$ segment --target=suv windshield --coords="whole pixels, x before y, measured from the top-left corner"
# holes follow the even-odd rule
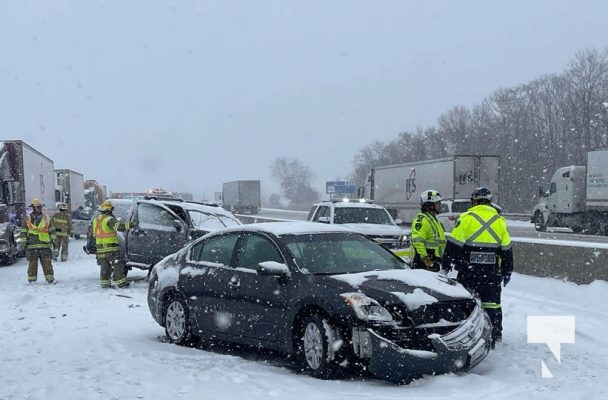
[[[399,259],[374,242],[362,236],[354,234],[332,233],[324,234],[297,235],[284,237],[287,248],[292,254],[300,270],[312,274],[341,274],[382,270],[400,269],[404,268],[404,263]]]
[[[191,220],[194,227],[200,230],[208,231],[213,230],[222,229],[226,227],[238,226],[240,224],[238,222],[226,216],[223,216],[190,209],[188,212]]]
[[[384,224],[393,224],[387,212],[383,209],[376,208],[342,207],[336,207],[334,213],[334,223],[338,224],[357,223]]]

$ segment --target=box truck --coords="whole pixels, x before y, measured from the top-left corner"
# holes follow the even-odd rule
[[[228,210],[237,213],[244,213],[257,214],[261,207],[261,201],[260,180],[240,180],[223,183],[223,206]]]
[[[84,178],[83,174],[77,172],[69,169],[56,169],[55,172],[56,179],[55,194],[55,201],[66,203],[70,212],[77,210],[81,205],[84,209],[85,203]]]
[[[456,155],[452,157],[376,167],[371,170],[365,185],[360,192],[362,196],[386,208],[395,219],[400,219],[409,225],[420,208],[420,196],[423,191],[431,189],[438,190],[444,199],[469,199],[475,188],[482,186],[487,187],[493,194],[493,202],[498,203],[499,187],[499,156],[491,155]]]
[[[587,153],[586,166],[567,166],[557,169],[552,178],[548,192],[539,187],[540,202],[533,208],[531,220],[538,231],[544,231],[548,227],[565,227],[581,233],[608,235],[608,149],[598,149]]]
[[[21,140],[5,140],[0,142],[0,181],[1,203],[6,204],[10,222],[19,225],[26,214],[26,210],[33,198],[39,198],[43,203],[47,211],[51,214],[55,212],[55,177],[53,160],[33,148]]]

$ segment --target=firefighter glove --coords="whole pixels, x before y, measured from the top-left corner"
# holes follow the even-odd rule
[[[433,265],[433,263],[429,256],[426,256],[421,259],[421,260],[425,265],[427,269],[431,269]]]
[[[509,282],[511,278],[511,274],[507,274],[502,276],[502,282],[504,287],[506,287]]]

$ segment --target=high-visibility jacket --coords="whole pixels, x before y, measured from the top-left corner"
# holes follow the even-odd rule
[[[51,218],[52,221],[55,227],[56,232],[56,236],[68,236],[71,234],[72,224],[72,219],[70,214],[64,211],[57,211]]]
[[[478,205],[471,208],[460,216],[449,238],[444,257],[443,266],[448,268],[450,263],[458,265],[471,265],[481,269],[490,270],[503,275],[510,274],[513,269],[513,260],[510,236],[508,232],[506,220],[498,214],[496,209],[488,205]]]
[[[117,231],[122,231],[129,228],[129,223],[127,222],[121,223],[112,215],[101,214],[94,219],[92,224],[97,250],[97,254],[106,253],[114,251],[119,251],[119,240],[117,235]]]
[[[55,229],[49,217],[44,213],[37,213],[33,212],[23,219],[20,234],[22,240],[25,244],[25,249],[40,249],[51,248],[52,244],[51,242],[54,237]]]
[[[413,220],[412,227],[411,240],[415,255],[415,259],[422,258],[428,256],[433,259],[440,259],[443,255],[446,244],[444,229],[433,213],[426,212],[419,212]]]

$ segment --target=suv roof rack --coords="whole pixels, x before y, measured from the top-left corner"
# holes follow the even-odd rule
[[[221,205],[217,203],[213,202],[197,201],[189,200],[184,201],[187,203],[203,205],[213,207],[221,207]]]
[[[170,196],[156,195],[146,195],[142,198],[144,198],[144,200],[164,200],[169,201],[184,202],[184,200],[183,199]]]

